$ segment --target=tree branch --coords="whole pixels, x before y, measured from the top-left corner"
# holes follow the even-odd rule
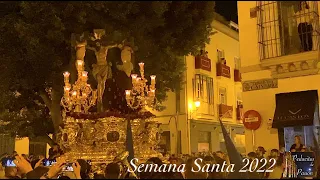
[[[44,91],[40,91],[40,96],[43,100],[46,105],[49,109],[51,111],[52,106],[52,102],[50,98],[49,97],[48,93],[47,93]]]

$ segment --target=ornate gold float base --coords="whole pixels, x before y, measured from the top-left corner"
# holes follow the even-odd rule
[[[64,125],[61,129],[60,140],[59,144],[64,151],[66,156],[69,161],[74,161],[77,159],[91,160],[92,164],[108,163],[113,161],[118,154],[126,150],[126,144],[127,120],[123,118],[112,117],[100,118],[95,120],[85,119],[78,119],[71,117],[66,117]],[[157,122],[152,119],[136,119],[130,121],[132,129],[133,141],[135,158],[139,158],[139,163],[143,162],[152,157],[162,157],[161,153],[158,152],[158,145],[160,140],[159,125]]]

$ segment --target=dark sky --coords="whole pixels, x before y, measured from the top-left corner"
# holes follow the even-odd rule
[[[230,20],[235,22],[238,23],[237,8],[237,1],[216,1],[216,5],[215,9],[217,13],[222,14],[220,15],[224,16],[229,22]]]

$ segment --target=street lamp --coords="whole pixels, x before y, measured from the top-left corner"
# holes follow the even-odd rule
[[[188,107],[189,107],[190,120],[191,119],[192,119],[193,114],[197,112],[201,104],[199,100],[196,101],[192,103],[189,103]],[[195,105],[195,110],[194,108]]]
[[[195,103],[196,108],[199,108],[200,106],[200,101],[198,99]]]

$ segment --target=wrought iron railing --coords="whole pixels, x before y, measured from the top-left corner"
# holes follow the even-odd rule
[[[266,59],[309,51],[319,50],[319,24],[318,1],[257,1],[257,16],[258,38],[259,51],[261,60]]]

